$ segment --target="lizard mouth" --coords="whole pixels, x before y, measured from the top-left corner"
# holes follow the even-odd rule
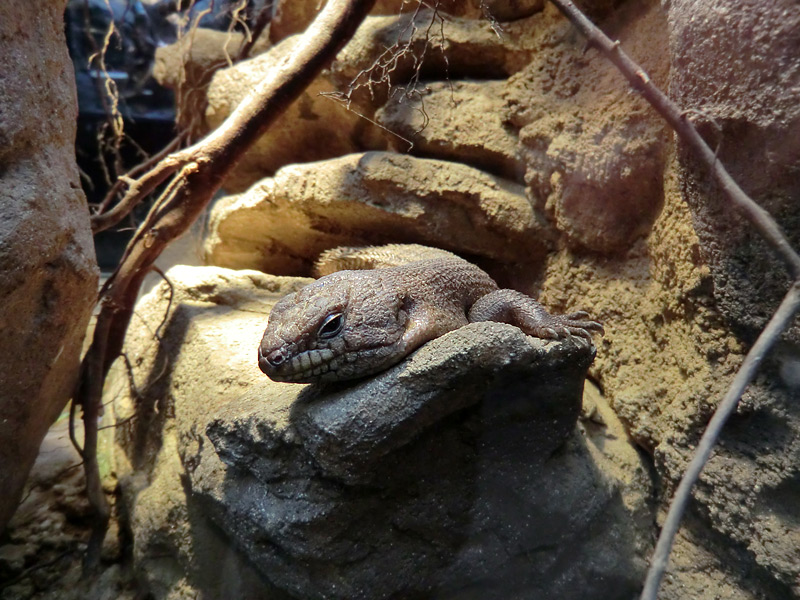
[[[283,382],[295,382],[299,383],[312,382],[331,370],[331,360],[336,354],[328,348],[309,350],[292,355],[288,350],[281,348],[266,352],[264,347],[259,346],[258,361],[260,370],[273,380]]]

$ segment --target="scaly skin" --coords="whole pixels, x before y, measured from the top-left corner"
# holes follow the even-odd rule
[[[394,267],[363,271],[340,271],[323,277],[302,289],[283,298],[273,308],[259,350],[259,368],[273,380],[300,383],[354,379],[380,372],[397,363],[424,343],[471,322],[492,321],[511,323],[532,336],[553,339],[576,336],[591,340],[591,331],[602,331],[602,326],[583,312],[558,316],[550,315],[533,299],[513,290],[500,290],[488,274],[469,262],[454,256],[424,260]]]

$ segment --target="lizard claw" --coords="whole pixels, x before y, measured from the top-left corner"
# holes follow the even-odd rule
[[[592,332],[597,331],[602,333],[603,329],[601,324],[595,321],[582,321],[571,319],[572,315],[548,315],[549,318],[556,322],[548,323],[544,326],[536,326],[520,327],[529,334],[546,339],[562,339],[572,337],[579,337],[591,342],[592,340]]]
[[[569,327],[569,333],[573,336],[579,337],[591,343],[592,341],[592,334],[590,330],[584,327]]]
[[[591,343],[593,332],[604,334],[602,323],[588,319],[588,314],[583,311],[566,315],[551,315],[543,311],[535,315],[525,315],[517,325],[529,334],[547,339],[561,339],[573,337],[579,337]]]
[[[601,323],[591,320],[573,320],[570,315],[565,317],[570,321],[567,328],[571,334],[581,337],[591,342],[592,340],[592,334],[595,332],[604,335],[604,329]]]

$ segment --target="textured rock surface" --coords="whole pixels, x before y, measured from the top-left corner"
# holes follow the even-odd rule
[[[335,160],[282,168],[274,178],[261,181],[244,194],[225,198],[217,204],[212,213],[206,256],[208,263],[229,268],[251,268],[279,274],[308,273],[311,264],[323,250],[342,245],[361,245],[388,238],[398,241],[425,243],[493,259],[534,261],[543,256],[547,235],[543,222],[531,207],[520,186],[461,164],[415,158],[391,153],[374,152],[346,156]]]
[[[670,9],[670,47],[674,57],[671,91],[681,106],[702,112],[693,118],[703,124],[707,139],[720,145],[719,157],[742,187],[774,216],[797,248],[800,241],[800,214],[796,205],[800,190],[796,167],[800,162],[800,107],[796,101],[800,90],[800,6],[790,1],[776,2],[759,9],[755,2],[716,1],[707,3],[675,2]],[[765,578],[773,597],[800,597],[800,539],[797,507],[800,503],[800,392],[796,376],[798,361],[796,326],[789,344],[785,345],[765,368],[726,431],[722,447],[705,470],[698,494],[701,518],[769,578]],[[680,151],[681,193],[692,211],[701,255],[710,268],[715,304],[743,341],[752,341],[788,288],[789,280],[780,264],[754,233],[753,227],[738,218],[690,155]],[[722,129],[718,134],[709,123],[710,118]]]
[[[437,591],[439,597],[539,595],[555,591],[559,598],[628,598],[636,591],[649,541],[649,476],[619,425],[600,425],[602,418],[583,423],[585,436],[574,433],[584,370],[592,358],[587,348],[570,342],[544,344],[507,325],[476,323],[431,342],[385,374],[348,386],[321,388],[271,382],[258,373],[254,355],[269,305],[303,280],[270,277],[255,272],[175,267],[169,274],[175,290],[160,344],[151,334],[164,315],[170,291],[163,285],[142,300],[127,347],[138,394],[133,400],[123,367],[105,390],[117,420],[117,464],[135,536],[134,556],[158,599],[198,589],[229,596],[235,579],[235,593],[282,597],[248,568],[243,555],[267,578],[299,597],[370,598]],[[226,572],[245,575],[212,581],[207,568],[227,560]],[[220,531],[231,537],[237,551],[223,545]],[[613,413],[603,408],[592,412],[613,420]]]
[[[413,144],[412,151],[418,155],[464,163],[505,178],[523,183],[525,165],[519,158],[517,135],[505,127],[503,120],[505,104],[502,98],[506,85],[504,81],[489,81],[434,82],[426,85],[424,90],[399,102],[390,102],[377,112],[376,120],[390,131],[405,139],[394,140],[393,145],[401,151],[409,150],[407,140]]]
[[[797,209],[800,186],[796,165],[800,164],[800,103],[796,102],[800,91],[800,6],[789,0],[780,0],[763,7],[755,1],[715,0],[700,4],[682,0],[674,3],[670,11],[670,49],[674,57],[671,92],[680,106],[700,112],[691,114],[713,148],[718,143],[720,159],[741,187],[773,215],[797,247],[800,242],[800,213]],[[729,320],[749,336],[764,325],[788,287],[789,279],[751,227],[738,217],[718,191],[708,184],[704,169],[686,152],[679,155],[682,172],[681,193],[691,206],[705,261],[709,264],[713,278],[715,299]]]
[[[0,295],[0,361],[0,503],[0,531],[4,528],[15,508],[43,437],[73,391],[82,341],[95,296],[98,273],[89,229],[88,214],[74,158],[76,103],[74,77],[63,34],[63,2],[25,2],[13,0],[0,5],[0,46],[4,64],[0,81]]]
[[[711,296],[711,276],[701,257],[688,209],[680,200],[675,187],[667,188],[665,207],[650,236],[623,259],[587,261],[565,249],[550,258],[540,297],[547,306],[570,308],[582,303],[604,321],[606,333],[598,348],[598,355],[592,370],[617,413],[639,445],[653,455],[656,470],[670,493],[682,474],[713,407],[722,396],[742,359],[742,343],[730,333]],[[794,525],[798,498],[795,486],[798,458],[798,429],[797,388],[790,381],[797,364],[796,354],[787,347],[748,393],[742,408],[727,428],[722,443],[704,472],[694,506],[673,557],[662,597],[666,599],[727,597],[780,599],[798,597],[786,584],[795,578],[798,548]]]
[[[511,123],[518,127],[530,196],[552,219],[571,244],[607,253],[627,250],[635,239],[648,233],[663,204],[663,178],[666,144],[669,139],[666,126],[643,99],[631,93],[614,66],[593,50],[584,53],[578,44],[568,47],[543,45],[540,55],[510,81],[506,98],[511,110]],[[654,81],[661,86],[667,82],[668,55],[647,52],[653,44],[666,45],[666,23],[658,6],[632,3],[619,16],[627,25],[616,34],[628,53],[639,59]],[[541,37],[545,40],[554,35],[568,35],[569,27],[548,10],[542,18]]]

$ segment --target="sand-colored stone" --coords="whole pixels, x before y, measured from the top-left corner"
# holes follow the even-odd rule
[[[352,40],[339,54],[329,70],[322,73],[290,108],[248,152],[226,179],[224,186],[229,192],[240,192],[286,164],[310,162],[367,149],[381,149],[395,139],[387,132],[381,132],[370,122],[376,109],[387,97],[387,81],[407,86],[407,98],[418,98],[426,86],[418,81],[418,77],[450,80],[455,77],[503,78],[523,67],[532,50],[526,46],[527,36],[518,35],[530,25],[525,19],[504,26],[506,34],[499,37],[489,21],[458,17],[423,9],[398,15],[388,9],[389,16],[371,16],[366,19]],[[213,129],[221,125],[251,89],[291,51],[300,36],[284,37],[274,48],[254,58],[217,71],[227,57],[219,48],[221,43],[235,45],[226,34],[215,33],[201,36],[200,47],[185,58],[193,37],[160,52],[156,70],[160,78],[173,86],[187,78],[181,98],[182,115],[194,121],[205,110],[203,127]],[[501,130],[493,122],[489,128],[493,139],[490,159],[482,161],[495,166],[494,171],[519,179],[523,171],[513,164],[513,152]],[[476,155],[469,147],[473,142],[454,141],[452,147],[445,141],[432,156]],[[425,59],[415,66],[414,53],[424,54]],[[213,81],[207,84],[208,74],[216,71]],[[185,74],[180,67],[184,62],[190,67]],[[207,86],[207,96],[201,92]]]
[[[519,155],[517,134],[503,123],[505,80],[497,81],[464,81],[428,83],[415,95],[394,97],[376,113],[376,120],[398,137],[389,137],[390,143],[401,152],[409,151],[417,155],[459,162],[470,165],[496,175],[522,183],[524,179],[525,167]]]
[[[743,357],[743,343],[729,330],[711,295],[711,275],[699,252],[699,244],[687,206],[680,201],[674,164],[668,171],[665,206],[650,235],[621,260],[592,260],[565,250],[551,257],[539,299],[559,312],[582,306],[603,322],[606,330],[593,371],[614,409],[638,444],[650,454],[667,490],[674,490],[715,404],[721,399]],[[705,588],[710,595],[732,588],[731,598],[749,598],[753,590],[784,589],[769,598],[795,597],[788,591],[796,574],[798,548],[792,507],[798,502],[793,473],[798,455],[798,413],[789,399],[792,388],[781,382],[780,368],[794,360],[790,350],[770,362],[726,431],[724,441],[704,471],[695,496],[703,518],[689,521],[697,533],[675,549],[663,597],[669,599],[687,598],[687,590]],[[755,561],[762,569],[757,576],[745,574]],[[715,541],[708,549],[696,546],[711,535]],[[732,546],[742,551],[727,555],[722,550]]]
[[[119,522],[112,519],[102,547],[102,565],[98,574],[92,577],[82,577],[82,553],[76,552],[91,534],[91,509],[86,495],[85,472],[80,466],[82,459],[71,442],[69,420],[64,414],[47,432],[27,481],[23,499],[0,540],[0,596],[3,600],[36,599],[49,596],[63,600],[135,600],[138,596],[132,572],[121,567],[125,545],[121,543]],[[78,419],[74,424],[76,438],[83,439],[82,422]]]
[[[414,158],[393,153],[374,152],[347,156],[325,162],[285,167],[272,178],[258,183],[244,194],[224,198],[213,208],[206,248],[206,259],[209,264],[231,268],[250,268],[278,274],[308,274],[312,263],[323,250],[334,247],[367,245],[380,239],[436,245],[459,253],[503,261],[523,261],[534,264],[542,258],[548,239],[544,225],[527,200],[521,186],[459,163]]]

